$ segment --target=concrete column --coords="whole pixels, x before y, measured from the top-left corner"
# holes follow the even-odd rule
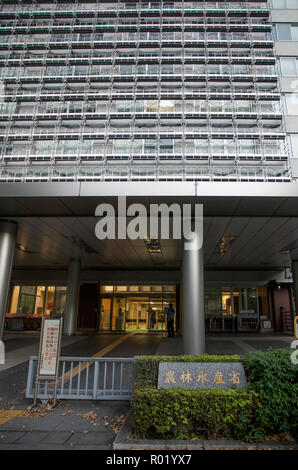
[[[182,308],[184,353],[192,355],[203,354],[205,351],[205,323],[204,300],[204,269],[203,248],[192,250],[183,250],[182,280]]]
[[[67,287],[67,294],[65,310],[63,324],[63,333],[66,335],[74,335],[76,328],[77,324],[78,306],[79,299],[80,277],[80,260],[71,260],[68,272]]]
[[[17,223],[10,221],[0,220],[0,341],[2,339],[6,311],[7,301],[9,290],[11,278],[11,274],[13,262],[14,252],[16,242],[17,228]]]

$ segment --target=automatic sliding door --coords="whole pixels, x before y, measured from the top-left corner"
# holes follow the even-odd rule
[[[112,321],[111,330],[121,331],[125,329],[125,316],[126,298],[124,297],[114,297],[113,300]]]
[[[110,330],[111,322],[111,311],[112,299],[110,298],[102,298],[101,303],[101,309],[100,326],[100,330]]]
[[[126,330],[146,330],[149,328],[148,321],[148,311],[149,301],[148,297],[141,298],[139,297],[128,297],[127,299],[125,320]]]

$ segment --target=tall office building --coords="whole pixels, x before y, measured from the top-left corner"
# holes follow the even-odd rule
[[[0,178],[2,182],[79,181],[290,181],[289,157],[283,128],[279,87],[274,54],[270,11],[266,2],[185,2],[163,1],[159,2],[37,2],[3,3],[1,14],[1,70],[2,88],[1,143],[2,157]]]
[[[298,191],[295,181],[298,176],[296,109],[292,94],[294,80],[279,75],[296,75],[297,64],[292,40],[298,40],[298,5],[296,0],[250,1],[162,1],[158,2],[4,1],[0,10],[1,134],[0,180],[3,260],[1,314],[6,327],[36,328],[43,315],[65,314],[65,333],[72,334],[76,328],[123,330],[165,328],[165,306],[171,301],[177,308],[176,328],[187,331],[191,351],[201,351],[203,347],[195,348],[190,325],[195,329],[226,330],[258,329],[265,326],[281,330],[289,319],[279,309],[292,313],[293,293],[290,287],[292,262],[296,260],[297,204]],[[197,277],[191,260],[177,240],[118,240],[101,242],[95,238],[95,208],[99,202],[115,202],[115,196],[125,196],[132,202],[200,203],[204,205],[204,256],[196,257]],[[15,245],[14,266],[9,294],[7,280]],[[184,301],[180,309],[180,284],[182,280]],[[149,305],[154,310],[154,321],[150,322]],[[181,266],[184,257],[183,276]]]

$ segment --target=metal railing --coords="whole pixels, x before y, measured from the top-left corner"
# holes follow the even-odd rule
[[[135,366],[135,358],[118,358],[76,357],[60,357],[59,364],[57,394],[57,399],[114,400],[131,400],[134,380]],[[29,363],[26,393],[26,398],[34,398],[36,376],[38,359],[37,357],[31,357]],[[45,380],[38,383],[37,397],[42,400],[47,400],[53,398],[54,388],[54,382]]]

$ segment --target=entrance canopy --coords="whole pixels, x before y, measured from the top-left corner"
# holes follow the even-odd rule
[[[180,240],[160,240],[160,253],[151,253],[143,240],[98,240],[95,236],[95,210],[98,204],[105,202],[117,207],[117,196],[127,196],[127,204],[140,203],[149,209],[151,203],[203,204],[204,218],[204,255],[205,281],[212,283],[222,281],[263,283],[284,276],[286,268],[290,267],[291,257],[298,256],[298,184],[294,183],[188,183],[175,182],[153,183],[70,183],[1,184],[0,189],[0,218],[18,222],[17,249],[15,253],[13,279],[22,279],[24,270],[30,279],[30,268],[34,269],[34,277],[38,276],[37,270],[54,269],[62,276],[75,252],[79,250],[83,279],[113,279],[111,272],[117,272],[117,277],[129,278],[133,281],[137,280],[134,273],[138,271],[141,277],[147,272],[150,280],[158,276],[157,280],[179,280],[183,246]]]

